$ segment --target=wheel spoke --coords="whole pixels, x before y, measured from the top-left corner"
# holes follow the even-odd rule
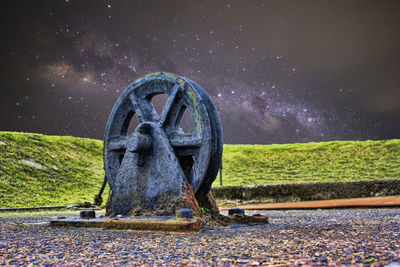
[[[169,138],[172,147],[193,148],[200,148],[202,144],[202,140],[196,135],[175,135]]]
[[[179,84],[176,84],[173,88],[171,93],[166,103],[165,104],[161,117],[160,122],[161,126],[165,126],[164,125],[169,117],[171,117],[170,115],[178,99],[178,94],[180,86]]]
[[[139,123],[146,122],[146,121],[155,122],[159,121],[159,117],[153,107],[150,101],[144,98],[140,98],[138,97],[133,93],[132,92],[129,96],[130,99],[135,111],[136,112]]]
[[[173,137],[169,138],[171,146],[172,146],[177,156],[197,156],[200,149],[201,149],[202,143],[202,139],[195,135],[174,135]]]
[[[126,138],[119,137],[121,138],[115,138],[108,141],[108,147],[109,149],[114,151],[118,150],[122,150],[126,149]]]

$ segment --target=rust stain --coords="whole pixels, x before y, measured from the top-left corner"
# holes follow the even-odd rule
[[[107,219],[103,220],[54,220],[50,221],[50,226],[55,227],[73,227],[96,228],[108,229],[127,230],[137,230],[160,231],[184,232],[193,231],[198,231],[202,229],[202,222],[199,220],[179,220],[157,221],[153,221],[149,220],[145,221],[125,220],[118,220]]]

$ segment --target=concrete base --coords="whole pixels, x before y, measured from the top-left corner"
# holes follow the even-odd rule
[[[191,231],[198,231],[202,229],[203,224],[199,219],[195,218],[191,220],[185,219],[176,219],[175,216],[165,216],[147,217],[128,217],[112,218],[104,217],[89,219],[76,218],[54,219],[50,220],[50,226],[55,227],[74,227],[97,228],[107,229],[128,230],[137,230],[160,231],[176,231],[180,232]]]

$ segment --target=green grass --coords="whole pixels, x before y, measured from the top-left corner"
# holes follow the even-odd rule
[[[102,141],[98,140],[70,137],[66,136],[49,136],[37,134],[9,132],[0,132],[0,207],[7,207],[74,204],[91,201],[100,188],[104,175],[102,159]],[[379,141],[340,141],[317,143],[274,145],[225,145],[223,157],[223,185],[232,185],[301,182],[359,180],[384,179],[400,179],[400,139]],[[37,163],[45,167],[40,169],[24,164],[23,160]],[[219,186],[219,176],[213,185]],[[107,199],[107,189],[102,198]]]
[[[0,168],[0,207],[33,206],[71,204],[82,203],[86,201],[92,202],[101,185],[104,174],[102,160],[102,142],[98,140],[71,137],[67,136],[49,136],[37,134],[8,132],[0,132]],[[24,164],[22,160],[34,162],[45,167],[40,169]]]
[[[223,185],[233,185],[275,183],[306,182],[362,180],[385,179],[400,179],[400,140],[395,140],[369,141],[338,141],[315,143],[307,143],[275,145],[225,145],[223,160]],[[219,186],[219,178],[212,185]]]

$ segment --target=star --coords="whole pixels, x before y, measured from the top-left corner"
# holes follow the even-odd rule
[[[120,6],[109,0],[94,3],[67,0],[60,3],[52,2],[44,7],[20,9],[17,2],[5,6],[3,29],[5,37],[2,43],[5,57],[2,61],[5,80],[0,106],[7,110],[17,109],[19,114],[35,114],[36,118],[47,115],[47,124],[37,119],[35,127],[52,133],[101,138],[111,108],[124,89],[137,79],[151,72],[166,71],[194,80],[213,98],[224,128],[224,139],[230,143],[246,143],[297,142],[342,139],[383,139],[398,138],[400,122],[394,118],[400,117],[399,92],[400,51],[393,45],[398,41],[395,33],[398,27],[397,13],[390,11],[379,2],[369,5],[360,13],[357,3],[331,8],[332,4],[321,2],[314,5],[312,13],[305,5],[297,4],[295,9],[286,9],[282,3],[236,2],[203,2],[192,9],[161,2],[154,6],[144,1],[128,1]],[[328,32],[320,15],[328,10],[331,17],[353,14],[348,20],[348,31],[343,31],[342,21],[331,21]],[[36,130],[21,121],[17,123],[3,115],[0,127],[4,129]],[[367,27],[371,40],[366,41],[365,36],[350,33],[364,32]],[[18,26],[14,20],[12,10],[20,10]],[[383,11],[384,19],[373,16],[377,10]],[[318,43],[309,31],[311,25],[313,34],[320,36]],[[63,128],[50,120],[63,121]],[[31,25],[30,17],[35,17],[35,25]],[[234,14],[246,10],[239,18]],[[237,123],[246,124],[238,130]],[[79,121],[86,121],[85,125],[78,125]],[[377,69],[376,58],[381,58]],[[56,113],[52,110],[63,110]]]

